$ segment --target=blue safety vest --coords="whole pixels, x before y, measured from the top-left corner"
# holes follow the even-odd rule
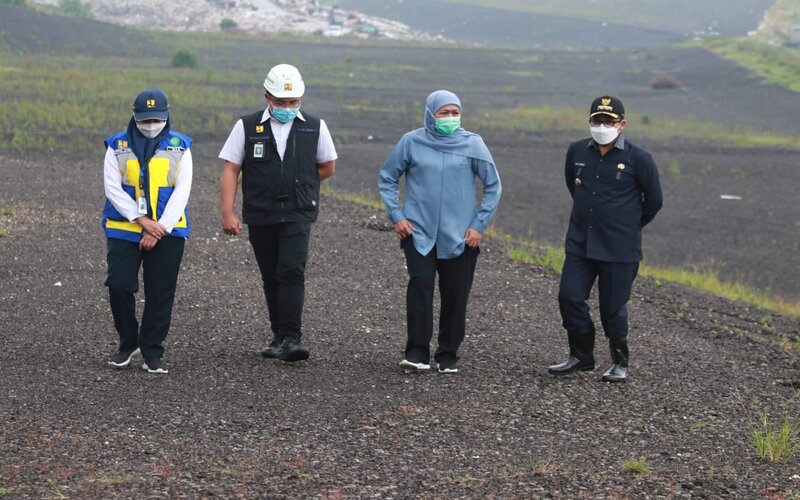
[[[141,171],[138,159],[128,145],[127,132],[123,131],[105,139],[105,146],[114,149],[122,179],[122,188],[135,202],[143,193],[146,198],[148,206],[148,214],[156,221],[160,218],[174,190],[174,186],[184,153],[191,145],[193,139],[171,130],[161,142],[156,152],[149,162],[145,176],[147,180],[146,185],[140,186]],[[121,239],[137,243],[141,240],[143,230],[142,226],[123,217],[107,199],[103,211],[102,224],[107,237]],[[189,220],[185,211],[171,232],[170,236],[188,238],[190,233]]]

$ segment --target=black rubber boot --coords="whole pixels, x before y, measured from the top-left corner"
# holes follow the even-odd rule
[[[548,367],[548,372],[553,375],[558,376],[567,375],[577,371],[589,371],[595,369],[595,363],[593,355],[595,333],[594,329],[579,332],[573,331],[568,331],[568,337],[570,352],[568,360],[563,363],[554,365]]]
[[[602,376],[602,380],[606,382],[626,382],[628,374],[629,348],[628,350],[627,336],[623,338],[609,338],[609,345],[612,361],[612,365],[606,370]]]

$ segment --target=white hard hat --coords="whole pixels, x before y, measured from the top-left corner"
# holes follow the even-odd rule
[[[280,64],[271,68],[264,82],[264,88],[276,98],[298,98],[303,96],[305,88],[300,72],[296,67],[288,64]]]

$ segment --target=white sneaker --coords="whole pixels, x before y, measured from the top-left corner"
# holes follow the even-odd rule
[[[422,371],[423,370],[429,370],[431,365],[423,363],[417,363],[410,361],[404,358],[399,364],[399,366],[405,369],[412,370]]]

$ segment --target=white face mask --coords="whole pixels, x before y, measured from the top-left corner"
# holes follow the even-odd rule
[[[600,145],[608,145],[616,139],[620,132],[619,128],[615,126],[613,127],[607,127],[603,125],[599,125],[595,126],[590,126],[591,135],[595,142]]]
[[[161,122],[145,123],[136,122],[136,125],[139,130],[146,138],[150,139],[154,138],[159,135],[166,125],[166,121]]]

